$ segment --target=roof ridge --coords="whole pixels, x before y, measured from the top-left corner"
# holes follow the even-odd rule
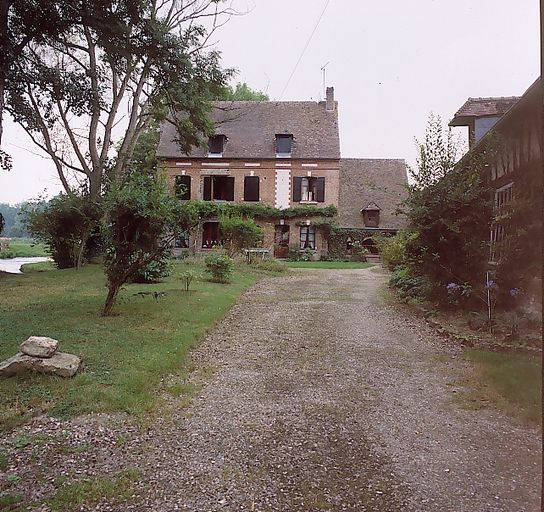
[[[496,96],[492,97],[469,97],[467,101],[470,100],[516,100],[522,97],[520,96]]]
[[[270,103],[279,104],[302,103],[309,103],[316,104],[325,103],[324,99],[319,101],[313,100],[213,100],[212,103],[236,103],[259,104],[272,104]]]

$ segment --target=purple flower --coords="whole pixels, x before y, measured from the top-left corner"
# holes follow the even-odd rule
[[[460,286],[455,283],[452,282],[448,284],[447,285],[446,287],[448,291],[453,291],[459,288],[459,287]]]
[[[496,287],[496,285],[495,281],[491,280],[488,280],[486,284],[486,288],[492,288]]]
[[[513,288],[509,290],[510,296],[515,297],[522,293],[522,290],[519,288]]]

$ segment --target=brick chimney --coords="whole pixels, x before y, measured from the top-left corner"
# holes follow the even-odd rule
[[[326,110],[329,111],[334,111],[335,109],[334,94],[334,88],[332,87],[327,87],[326,90]]]

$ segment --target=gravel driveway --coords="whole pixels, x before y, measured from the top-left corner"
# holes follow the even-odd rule
[[[134,466],[142,472],[133,497],[120,506],[102,501],[91,510],[171,511],[176,510],[205,511],[499,511],[512,512],[540,510],[540,432],[490,409],[473,411],[463,409],[456,398],[462,390],[459,384],[471,369],[457,350],[446,346],[421,320],[409,317],[383,300],[385,277],[378,268],[359,270],[300,270],[282,278],[266,279],[247,291],[228,315],[193,353],[193,381],[204,385],[190,406],[183,408],[172,398],[156,422],[143,430],[124,418],[98,416],[62,424],[46,418],[25,428],[49,433],[63,429],[65,443],[86,442],[94,448],[71,458],[44,447],[43,460],[54,466],[51,471],[71,476],[106,474]],[[52,476],[30,490],[36,498],[54,490]],[[21,459],[17,470],[22,476],[31,462]]]

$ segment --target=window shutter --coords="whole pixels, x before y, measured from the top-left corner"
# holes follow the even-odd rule
[[[324,202],[325,200],[325,178],[323,177],[319,177],[315,179],[317,180],[316,184],[316,188],[317,202]]]
[[[293,201],[296,202],[300,202],[301,200],[301,194],[302,178],[300,177],[294,177],[293,180]]]
[[[207,201],[211,201],[211,193],[212,177],[210,176],[205,176],[203,180],[203,200]]]
[[[229,201],[233,201],[234,199],[234,177],[227,177],[226,179],[225,194],[225,200]]]
[[[244,201],[259,201],[259,176],[246,176],[244,179]]]
[[[179,175],[175,177],[175,195],[178,199],[183,200],[189,200],[191,195],[191,177],[187,175]]]

